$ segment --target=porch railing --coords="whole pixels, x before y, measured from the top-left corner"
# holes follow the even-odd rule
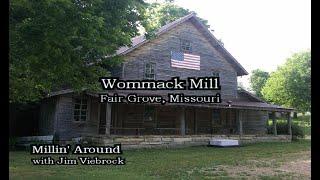
[[[180,135],[181,133],[181,129],[179,128],[143,128],[139,127],[135,128],[129,128],[115,127],[111,127],[110,132],[113,135]],[[187,135],[198,134],[233,134],[237,133],[237,129],[234,127],[221,127],[217,128],[213,127],[214,128],[208,127],[203,127],[205,128],[198,127],[195,133],[195,130],[193,129],[186,128],[186,133]]]
[[[114,135],[163,135],[180,135],[180,128],[139,128],[141,127],[135,128],[127,128],[115,127],[111,127],[111,129],[110,133]]]
[[[145,130],[145,128],[121,128],[114,127],[110,128],[110,133],[114,135],[142,135],[145,133],[143,133]]]

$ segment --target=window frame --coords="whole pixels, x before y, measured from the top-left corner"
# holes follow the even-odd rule
[[[192,53],[193,49],[192,51],[192,44],[190,40],[182,39],[180,39],[180,50],[183,52],[188,53]]]
[[[89,98],[85,97],[81,96],[83,97],[74,97],[73,104],[73,122],[78,123],[86,123],[89,119]],[[76,120],[75,116],[78,116],[78,120]],[[76,105],[79,105],[79,108],[76,108]],[[84,112],[82,111],[85,111],[85,115],[81,114]],[[82,121],[82,117],[85,117],[84,121],[83,119]],[[78,103],[76,102],[80,100],[80,103]],[[85,106],[86,106],[86,109],[82,107]],[[79,111],[77,115],[76,111]],[[85,103],[83,102],[86,101]]]
[[[156,69],[155,71],[156,67],[156,63],[154,62],[145,62],[144,69],[144,79],[149,80],[155,80],[156,78]],[[151,75],[152,75],[153,75],[153,79],[152,77],[147,77]],[[148,67],[147,67],[148,65],[152,65]],[[153,74],[152,72],[153,69]]]

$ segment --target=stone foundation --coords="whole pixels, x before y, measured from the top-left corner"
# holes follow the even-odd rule
[[[117,144],[121,144],[122,149],[128,149],[151,148],[171,148],[191,146],[195,146],[208,145],[210,139],[215,138],[229,139],[240,140],[240,145],[262,142],[291,142],[291,139],[290,135],[276,135],[278,136],[271,135],[263,135],[265,136],[258,135],[244,135],[240,137],[239,135],[189,135],[184,136],[170,135],[162,135],[164,136],[159,135],[155,136],[156,135],[144,136],[113,136],[109,137],[98,135],[86,135],[77,140],[84,144],[97,145],[105,145],[105,146]]]

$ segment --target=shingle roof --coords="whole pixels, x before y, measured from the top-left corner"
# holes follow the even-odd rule
[[[238,90],[238,98],[234,99],[233,98],[232,105],[235,106],[239,106],[248,108],[252,108],[252,107],[256,108],[260,108],[265,110],[269,110],[288,111],[294,111],[294,109],[292,108],[288,108],[277,105],[271,104],[261,99],[249,92],[245,90]]]
[[[245,97],[243,93],[255,96],[250,93],[244,90],[238,90],[238,97],[234,99],[224,99],[223,98],[221,103],[204,104],[184,103],[167,103],[167,105],[178,105],[189,106],[198,107],[196,106],[203,107],[210,107],[225,108],[229,108],[229,104],[230,100],[231,100],[231,108],[238,109],[244,109],[263,110],[269,111],[290,112],[295,110],[292,108],[288,108],[277,105],[271,104],[260,99],[256,97],[258,99],[250,98],[246,95]],[[161,96],[165,98],[167,97],[167,93],[163,92],[150,91],[148,92],[144,91],[143,93],[137,92],[135,93],[138,95],[150,95]],[[116,93],[119,95],[123,95],[125,96],[129,94],[130,94],[130,92],[124,91],[111,91],[107,93],[113,94]],[[97,96],[97,93],[96,95],[92,94],[90,95]]]
[[[232,99],[223,99],[221,103],[207,104],[203,104],[181,103],[168,103],[167,105],[183,106],[200,107],[222,108],[244,109],[259,110],[273,111],[282,112],[291,112],[295,110],[292,108],[287,108],[280,106],[268,103],[258,98],[259,99],[252,99],[247,97],[249,96],[244,96],[243,92],[244,93],[246,94],[253,95],[252,94],[244,90],[238,90],[238,98]],[[75,92],[74,91],[70,89],[65,89],[67,90],[58,91],[54,92],[47,96],[49,97],[66,94],[71,93]],[[147,92],[146,91],[142,93],[137,92],[136,94],[139,95],[159,95],[165,97],[168,95],[165,93],[160,93],[155,91]],[[131,93],[126,91],[121,91],[111,90],[113,91],[108,91],[108,94],[112,94],[116,93],[119,95],[123,95],[125,96]],[[100,93],[86,92],[85,90],[85,93],[91,96],[98,97]],[[229,105],[228,101],[229,101],[232,100],[231,103],[231,107],[227,106]],[[107,92],[101,92],[103,94]]]
[[[137,36],[133,38],[132,39],[132,46],[130,47],[122,47],[117,50],[116,54],[121,55],[127,54],[128,53],[147,42],[149,42],[150,41],[146,39],[144,35],[139,35],[141,36]],[[158,30],[155,34],[157,36],[158,36],[184,22],[195,15],[194,13],[190,13],[190,14],[180,18],[161,27]]]
[[[190,19],[194,20],[192,22],[196,24],[198,28],[203,30],[201,31],[206,35],[207,39],[211,42],[213,46],[217,48],[217,50],[221,52],[229,63],[237,70],[237,75],[240,76],[244,75],[248,75],[248,73],[241,65],[224,47],[215,37],[201,21],[197,18],[195,12],[194,14],[193,12],[189,14],[176,20],[161,27],[154,35],[158,36],[172,29],[178,25]],[[132,46],[130,47],[122,47],[117,50],[116,54],[119,55],[124,55],[132,51],[146,43],[150,41],[151,40],[146,39],[144,35],[143,35],[132,38]]]

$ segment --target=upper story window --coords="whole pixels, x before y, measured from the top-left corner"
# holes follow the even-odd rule
[[[182,40],[180,41],[181,51],[188,53],[192,53],[192,45],[190,41],[186,40]]]
[[[87,100],[86,98],[76,98],[74,104],[74,116],[73,114],[74,121],[79,122],[83,122],[87,120],[88,109]]]
[[[212,76],[215,77],[220,77],[220,73],[218,72],[212,72]]]
[[[155,63],[149,62],[145,64],[145,71],[144,75],[145,74],[144,78],[146,79],[155,80]]]

